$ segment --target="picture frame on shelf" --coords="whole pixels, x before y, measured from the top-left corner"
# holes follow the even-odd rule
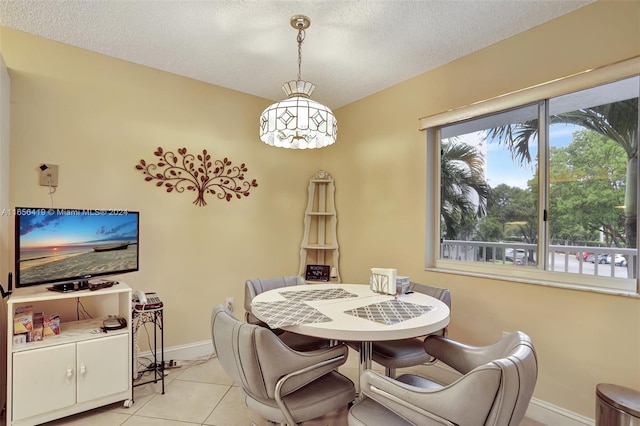
[[[314,281],[323,281],[328,282],[330,279],[330,273],[331,267],[328,265],[307,265],[306,267],[305,280]]]

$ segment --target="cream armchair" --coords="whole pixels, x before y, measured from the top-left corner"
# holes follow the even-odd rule
[[[247,323],[268,327],[268,325],[261,321],[252,314],[251,303],[252,299],[257,295],[269,290],[291,286],[306,285],[306,281],[300,276],[284,276],[280,277],[276,277],[246,280],[245,287],[244,305],[245,311],[245,319]],[[294,350],[305,351],[329,347],[330,343],[328,340],[310,336],[307,336],[278,329],[271,329],[286,344]]]
[[[355,386],[349,379],[337,372],[337,368],[347,360],[348,348],[343,344],[329,348],[306,352],[296,352],[286,345],[270,330],[256,325],[247,324],[238,320],[221,305],[217,305],[213,310],[211,322],[212,338],[215,352],[223,369],[242,389],[246,405],[251,409],[269,421],[293,426],[297,424],[320,416],[351,403],[355,397]]]
[[[505,336],[495,344],[482,347],[469,346],[440,336],[427,336],[424,346],[428,353],[461,373],[461,378],[448,385],[442,385],[416,375],[403,375],[394,379],[367,369],[360,378],[360,388],[365,397],[350,409],[348,420],[350,426],[401,425],[518,426],[523,419],[537,380],[537,363],[536,354],[530,338],[522,332],[513,332]]]
[[[424,338],[410,338],[401,340],[381,341],[373,342],[372,347],[372,357],[373,361],[385,367],[385,375],[394,378],[396,374],[396,369],[431,363],[435,361],[429,353],[425,352],[423,342]],[[449,289],[437,287],[429,285],[411,282],[410,286],[410,290],[428,295],[440,300],[446,304],[451,310],[451,297]],[[437,335],[446,337],[446,328],[430,334]]]
[[[385,375],[392,378],[396,377],[396,369],[410,367],[425,364],[429,364],[435,362],[434,358],[424,350],[424,337],[418,337],[406,339],[383,341],[376,341],[372,343],[372,360],[377,363],[385,367]],[[411,282],[410,287],[411,291],[428,295],[440,300],[451,309],[451,297],[449,289],[423,284]],[[359,342],[345,342],[354,350],[359,351],[360,347]],[[430,334],[446,337],[446,328]]]
[[[277,277],[258,279],[250,279],[245,282],[244,308],[245,310],[245,319],[248,323],[266,326],[266,324],[257,319],[252,313],[251,304],[252,299],[257,295],[269,290],[291,286],[306,285],[305,280],[300,276],[280,276],[282,277]]]

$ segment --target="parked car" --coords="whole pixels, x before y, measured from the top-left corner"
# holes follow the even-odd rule
[[[576,255],[576,259],[580,260],[581,257],[583,261],[587,261],[587,258],[593,254],[586,252],[577,252]]]
[[[597,257],[597,263],[602,264],[608,263],[607,262],[607,255],[605,254],[598,254]],[[586,259],[587,262],[595,263],[596,261],[596,256],[593,254],[589,254]]]
[[[526,256],[526,251],[523,249],[515,249],[515,261],[522,261]],[[514,249],[510,248],[506,248],[508,249],[505,249],[505,260],[510,261],[514,261]]]
[[[625,257],[619,254],[615,254],[614,257],[614,262],[616,266],[627,266],[627,261]],[[612,260],[612,256],[608,255],[606,259],[606,263],[610,264]]]

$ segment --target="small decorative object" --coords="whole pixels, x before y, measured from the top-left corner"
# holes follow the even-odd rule
[[[396,281],[397,271],[396,269],[382,268],[371,268],[370,287],[373,292],[385,294],[396,295]]]
[[[330,175],[324,170],[321,169],[317,171],[313,179],[322,180],[330,180]]]
[[[312,281],[329,281],[330,275],[330,266],[326,265],[307,265],[306,270],[305,279]]]
[[[249,196],[250,188],[258,186],[256,180],[246,181],[244,173],[248,171],[244,163],[239,166],[232,166],[232,162],[226,158],[212,162],[211,156],[206,149],[196,155],[188,154],[186,148],[177,149],[177,155],[170,151],[165,151],[159,146],[153,155],[160,158],[157,163],[147,163],[143,158],[135,167],[145,175],[145,181],[157,180],[156,186],[160,187],[164,186],[167,192],[175,191],[182,194],[185,190],[197,192],[197,197],[193,203],[199,206],[203,206],[207,204],[204,198],[205,193],[215,195],[220,199],[230,201],[234,196],[239,199],[243,196]]]
[[[338,274],[337,268],[334,266],[335,267],[331,267],[330,274],[330,278],[333,278],[331,279],[337,278]]]
[[[409,290],[410,282],[410,277],[406,276],[396,276],[396,290],[397,294],[404,294]]]

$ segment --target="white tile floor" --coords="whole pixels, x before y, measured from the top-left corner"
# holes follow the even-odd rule
[[[273,426],[273,424],[262,418],[247,408],[242,399],[240,390],[221,368],[216,358],[204,361],[185,362],[183,367],[170,370],[165,382],[165,395],[161,394],[161,384],[148,384],[134,388],[135,402],[131,408],[125,408],[121,402],[66,418],[47,423],[47,426],[73,425],[110,426],[122,425],[127,426],[171,426],[200,425],[223,426],[248,426],[253,423],[257,426]],[[347,406],[345,408],[305,423],[305,426],[347,426]],[[357,353],[351,351],[348,361],[339,371],[354,381],[358,372],[357,364],[358,360]],[[526,419],[520,426],[544,426],[539,423]],[[423,374],[428,367],[421,366],[409,370]]]

